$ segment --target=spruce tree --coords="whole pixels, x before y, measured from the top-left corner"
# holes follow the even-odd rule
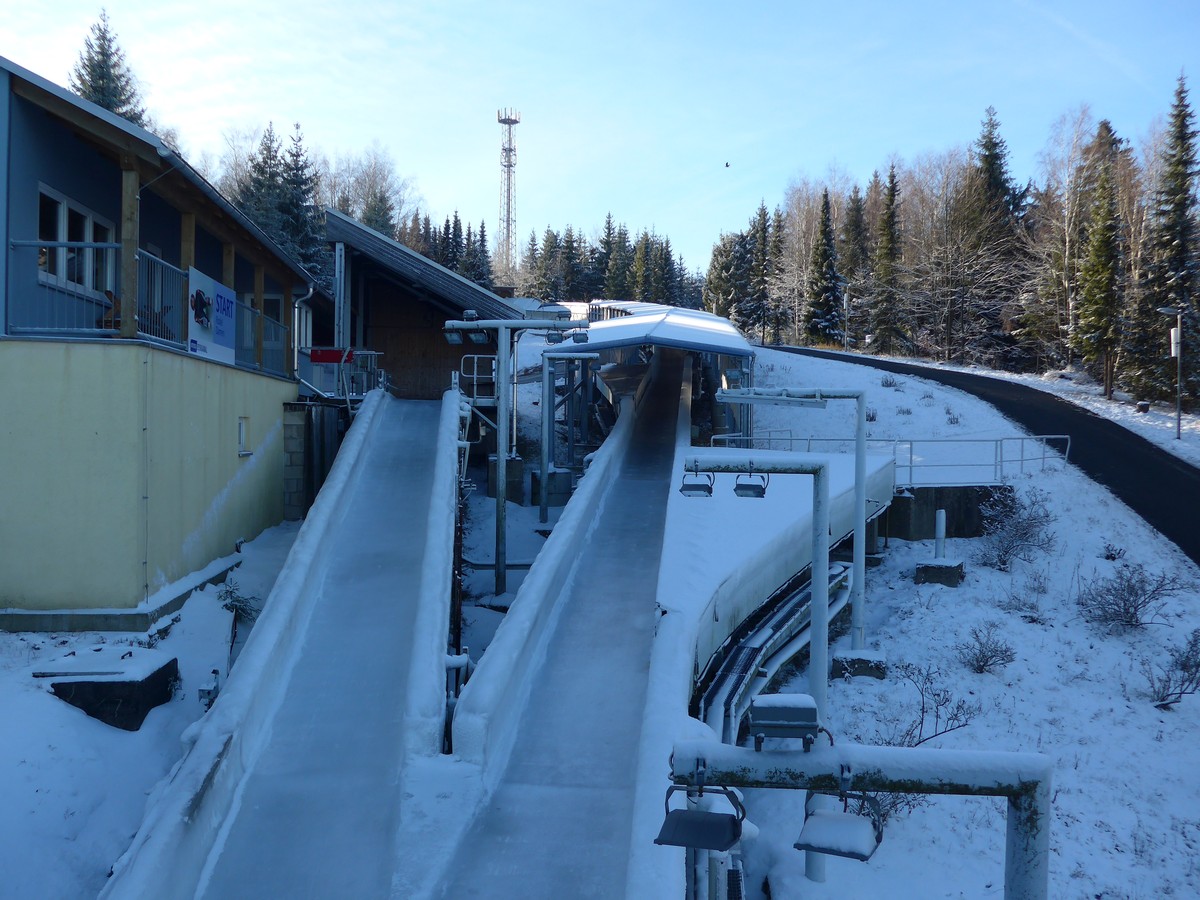
[[[243,212],[268,235],[276,238],[281,232],[281,221],[280,208],[284,193],[283,180],[284,161],[282,143],[273,128],[273,123],[268,123],[256,150],[249,160],[247,178],[238,196],[234,198]]]
[[[1091,223],[1088,237],[1086,254],[1079,277],[1078,323],[1072,335],[1073,344],[1085,360],[1100,363],[1105,397],[1110,400],[1113,396],[1117,350],[1121,335],[1122,282],[1121,239],[1121,225],[1110,166],[1106,163],[1101,170],[1090,215]]]
[[[396,224],[394,220],[394,210],[392,201],[387,192],[379,188],[375,188],[368,195],[364,203],[361,219],[362,224],[390,238],[394,238],[396,234]]]
[[[332,275],[332,267],[327,259],[329,252],[325,243],[322,214],[317,205],[318,177],[305,149],[300,125],[297,123],[282,162],[278,242],[301,263],[308,272],[326,286]]]
[[[116,114],[141,127],[148,127],[146,112],[133,74],[126,62],[124,52],[117,43],[117,36],[111,29],[106,10],[102,9],[99,20],[91,26],[90,33],[85,39],[85,46],[69,77],[69,87],[76,94]]]
[[[1164,149],[1161,182],[1155,197],[1154,217],[1156,224],[1153,243],[1154,259],[1151,270],[1151,294],[1157,307],[1169,307],[1184,310],[1184,345],[1192,350],[1190,357],[1194,360],[1200,344],[1200,325],[1197,321],[1195,300],[1197,255],[1196,195],[1194,187],[1197,173],[1196,131],[1193,127],[1194,116],[1190,107],[1185,79],[1180,75],[1169,121],[1167,145]],[[1189,354],[1184,355],[1184,392],[1194,398],[1197,394],[1198,367],[1189,364]]]
[[[902,338],[899,286],[900,239],[899,220],[900,191],[895,166],[891,165],[882,197],[882,209],[877,228],[875,253],[873,263],[873,279],[872,300],[869,310],[868,328],[872,336],[872,346],[877,352],[887,355],[895,352]]]
[[[806,289],[806,305],[804,317],[804,329],[810,339],[823,343],[841,343],[844,335],[843,308],[843,281],[838,271],[829,192],[825,189],[822,199],[818,237],[814,243]]]
[[[473,280],[482,287],[488,290],[494,290],[494,276],[486,232],[485,223],[481,220],[477,235],[476,248],[476,276]]]

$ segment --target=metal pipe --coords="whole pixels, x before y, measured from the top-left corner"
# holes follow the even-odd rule
[[[555,373],[555,362],[543,354],[542,377],[540,479],[539,523],[548,522],[548,490],[549,474],[552,461],[553,447],[554,396],[553,389]]]
[[[507,492],[507,463],[509,436],[509,405],[511,399],[509,385],[510,344],[512,333],[508,327],[499,327],[498,332],[497,370],[496,379],[498,408],[497,413],[496,463],[495,470],[496,475],[495,594],[499,596],[507,591],[506,568],[506,514]]]
[[[851,650],[865,650],[865,580],[866,538],[866,433],[865,392],[859,392],[856,403],[855,488],[855,517],[854,521],[851,600]]]
[[[945,557],[946,521],[946,513],[945,508],[936,510],[935,517],[935,559],[941,559]]]

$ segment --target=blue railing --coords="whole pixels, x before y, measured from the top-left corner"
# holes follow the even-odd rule
[[[115,243],[30,241],[12,241],[9,258],[11,270],[7,328],[8,334],[74,337],[116,337],[120,332],[124,304],[119,295],[121,244]],[[185,271],[144,251],[137,251],[137,336],[178,348],[187,348],[187,305],[188,275]],[[286,376],[288,372],[289,327],[239,302],[236,309],[237,325],[236,363],[239,367]],[[257,322],[261,316],[263,338],[262,365],[257,361]]]

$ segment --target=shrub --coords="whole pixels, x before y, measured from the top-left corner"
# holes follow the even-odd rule
[[[1166,572],[1151,574],[1140,564],[1124,564],[1109,578],[1097,577],[1082,583],[1076,601],[1084,618],[1093,624],[1115,629],[1130,629],[1161,622],[1166,599],[1179,593],[1186,586],[1182,579]]]
[[[975,558],[982,566],[1008,572],[1014,560],[1031,561],[1035,554],[1052,552],[1056,544],[1055,535],[1049,529],[1056,519],[1049,510],[1047,493],[1036,488],[1031,488],[1022,494],[1007,489],[995,491],[990,499],[981,505],[984,534]]]
[[[1153,702],[1160,708],[1167,709],[1180,701],[1184,695],[1197,693],[1200,688],[1200,629],[1195,629],[1183,646],[1169,650],[1170,662],[1165,666],[1155,666],[1143,659],[1142,670],[1147,680]]]
[[[981,674],[994,672],[998,668],[1014,661],[1016,657],[1013,647],[997,634],[999,623],[989,622],[981,627],[971,627],[971,640],[962,642],[956,645],[958,659],[973,672]]]
[[[876,732],[875,743],[887,746],[916,747],[942,735],[968,726],[982,710],[981,704],[968,702],[957,698],[941,683],[942,671],[933,665],[901,664],[894,669],[899,678],[913,687],[918,694],[919,706],[914,717],[906,722],[898,718],[892,722],[892,730],[887,733]],[[884,823],[894,815],[906,813],[925,804],[928,799],[925,794],[867,792],[879,803]]]
[[[898,386],[899,382],[897,378],[891,373],[884,373],[881,377],[880,383],[883,388],[894,388]]]
[[[865,420],[869,423],[873,423],[877,421],[878,415],[876,408],[869,406],[865,408]]]
[[[896,411],[897,415],[904,416],[910,416],[914,413],[910,407],[898,407]]]
[[[262,600],[257,596],[241,594],[238,584],[234,579],[228,578],[218,594],[218,599],[224,608],[239,616],[244,620],[252,623],[256,620],[261,610]]]

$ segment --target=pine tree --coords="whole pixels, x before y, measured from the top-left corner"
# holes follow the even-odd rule
[[[260,140],[259,146],[249,161],[247,178],[238,196],[234,198],[244,213],[267,234],[273,238],[281,234],[281,221],[280,208],[284,192],[283,181],[284,158],[281,141],[274,130],[273,123],[269,123]]]
[[[1111,400],[1113,396],[1117,350],[1122,332],[1121,325],[1122,291],[1121,226],[1110,167],[1107,163],[1102,167],[1090,216],[1091,222],[1087,244],[1087,253],[1079,275],[1078,323],[1072,335],[1072,341],[1085,360],[1100,362],[1105,396]]]
[[[626,226],[622,223],[617,229],[608,263],[605,270],[604,287],[604,296],[611,300],[630,300],[633,296],[631,274],[633,259],[633,249]]]
[[[91,26],[90,35],[85,38],[85,47],[69,77],[69,88],[80,96],[142,127],[148,127],[146,112],[133,74],[126,62],[124,52],[118,44],[116,34],[112,31],[106,11],[102,9],[99,20]]]
[[[752,219],[748,235],[748,249],[750,254],[749,295],[745,300],[743,306],[745,326],[758,332],[760,343],[766,343],[770,317],[769,309],[770,259],[770,221],[768,211],[763,201]]]
[[[841,343],[844,335],[843,310],[843,281],[838,272],[831,207],[828,190],[824,190],[822,199],[819,232],[813,248],[806,291],[806,306],[804,318],[804,329],[809,337],[819,342]]]
[[[899,284],[900,241],[899,220],[899,187],[895,166],[891,165],[883,193],[881,215],[878,221],[875,253],[873,265],[874,278],[868,325],[872,338],[872,346],[881,354],[892,354],[902,338]]]
[[[772,343],[777,344],[782,342],[784,328],[790,307],[784,285],[783,275],[786,264],[786,221],[782,209],[777,206],[774,211],[770,228],[770,240],[768,252],[768,305],[767,314]]]
[[[394,220],[394,210],[392,202],[386,191],[376,188],[367,197],[364,204],[361,219],[362,224],[390,238],[396,237],[396,224]]]
[[[1190,362],[1196,357],[1195,349],[1189,356],[1185,349],[1200,347],[1200,330],[1195,299],[1197,236],[1195,179],[1197,174],[1196,133],[1185,80],[1182,74],[1178,81],[1169,121],[1166,145],[1162,151],[1160,180],[1154,195],[1145,294],[1135,310],[1135,372],[1133,380],[1145,397],[1163,397],[1174,393],[1175,366],[1163,357],[1167,319],[1156,311],[1159,307],[1183,310],[1184,352],[1183,392],[1194,398],[1200,388],[1200,370]]]
[[[485,227],[485,223],[481,220],[477,236],[476,249],[476,266],[477,274],[474,279],[476,283],[488,290],[494,290],[494,275]]]
[[[288,148],[282,160],[278,242],[301,263],[312,276],[324,284],[333,273],[328,260],[328,249],[325,243],[322,214],[317,205],[318,177],[305,149],[300,125],[297,122]]]

